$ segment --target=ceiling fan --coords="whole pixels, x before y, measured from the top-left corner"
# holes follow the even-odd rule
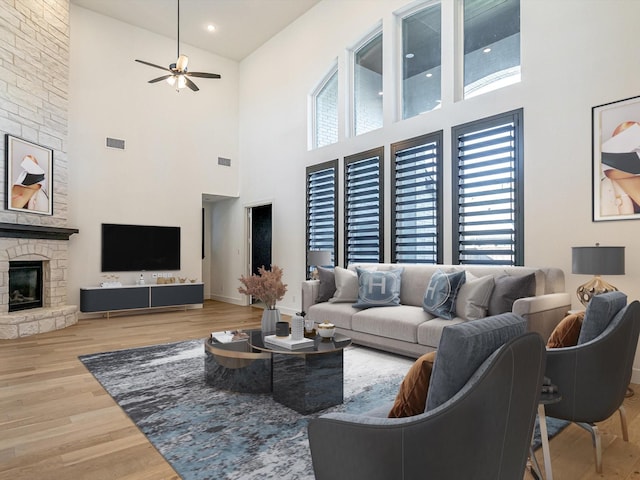
[[[170,64],[168,68],[157,65],[143,60],[135,59],[135,61],[149,66],[170,72],[158,78],[151,79],[148,83],[154,83],[166,80],[171,86],[176,86],[176,92],[185,87],[189,87],[193,91],[198,91],[199,89],[193,81],[188,77],[211,78],[218,79],[222,77],[218,74],[201,72],[191,72],[187,70],[188,58],[185,54],[180,55],[180,0],[177,0],[177,49],[178,57],[175,63]]]

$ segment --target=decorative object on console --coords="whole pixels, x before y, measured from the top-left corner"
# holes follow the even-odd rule
[[[312,250],[308,251],[307,258],[307,267],[315,267],[312,272],[311,279],[318,279],[318,267],[324,267],[332,265],[331,251],[325,250]]]
[[[271,270],[267,270],[262,265],[258,270],[259,275],[253,274],[246,278],[243,274],[239,280],[244,285],[238,288],[238,292],[242,294],[249,295],[258,299],[265,304],[265,310],[263,313],[261,326],[263,334],[270,334],[275,332],[276,328],[276,322],[281,320],[279,311],[275,308],[276,302],[282,300],[287,290],[287,285],[282,282],[283,270],[276,265],[272,265]]]
[[[280,338],[285,337],[289,337],[289,323],[285,321],[278,321],[276,324],[276,336]]]
[[[301,311],[292,316],[291,323],[291,336],[293,340],[301,340],[304,336],[304,319]]]
[[[579,286],[576,292],[578,298],[585,307],[594,295],[618,290],[617,288],[603,280],[600,275],[625,275],[625,247],[615,246],[604,247],[597,243],[591,247],[572,247],[572,274],[581,274],[594,275],[594,278],[584,284]]]
[[[640,218],[640,176],[640,106],[640,95],[622,100],[601,105],[592,108],[592,141],[593,221],[636,219]]]
[[[325,322],[318,324],[317,329],[317,330],[320,336],[326,339],[329,339],[333,337],[335,333],[335,325],[332,323],[326,322]]]
[[[13,211],[26,212],[44,215],[53,215],[52,189],[53,181],[53,150],[11,135],[5,134],[5,142],[6,162],[5,167],[7,183],[5,187],[6,197],[6,208]]]

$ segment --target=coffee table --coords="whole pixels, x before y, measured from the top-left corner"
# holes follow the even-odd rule
[[[292,350],[282,347],[278,347],[264,342],[260,331],[250,331],[248,343],[256,351],[270,354],[272,370],[272,393],[274,400],[302,414],[308,414],[336,405],[343,403],[343,349],[351,344],[351,339],[341,334],[335,334],[332,339],[324,339],[319,336],[314,337],[314,345],[307,348]]]

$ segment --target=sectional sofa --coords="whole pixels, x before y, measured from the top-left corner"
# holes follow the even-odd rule
[[[302,302],[307,318],[319,323],[327,321],[335,324],[337,332],[350,336],[355,343],[417,358],[424,353],[437,349],[443,328],[450,325],[510,311],[526,318],[528,330],[538,332],[545,340],[571,307],[570,295],[565,290],[564,272],[558,268],[512,267],[507,266],[394,264],[354,264],[345,269],[320,269],[320,280],[307,280],[302,283]],[[395,303],[391,302],[391,306],[374,306],[363,304],[361,297],[367,293],[362,280],[366,272],[396,272],[399,290]],[[445,278],[445,286],[451,287],[448,277],[466,278],[450,300],[449,319],[425,311],[425,293],[435,287],[431,277],[437,272],[433,280]]]

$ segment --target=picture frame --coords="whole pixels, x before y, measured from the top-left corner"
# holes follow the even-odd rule
[[[640,219],[640,96],[636,96],[592,107],[592,192],[593,222]]]
[[[53,150],[9,134],[5,134],[5,172],[6,210],[43,215],[53,215]]]

